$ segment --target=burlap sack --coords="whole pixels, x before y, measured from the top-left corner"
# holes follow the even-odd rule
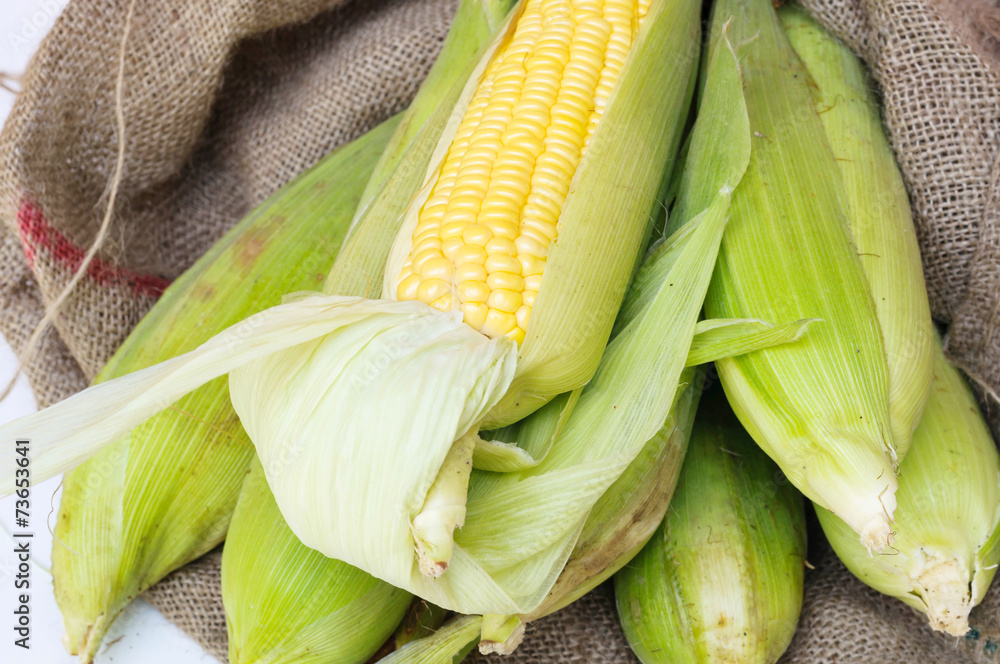
[[[122,94],[125,125],[124,169],[109,236],[26,370],[40,405],[48,405],[84,387],[169,282],[247,211],[335,146],[354,137],[406,105],[437,52],[457,0],[136,0],[125,52]],[[910,191],[935,315],[949,326],[948,350],[986,391],[1000,392],[1000,285],[1000,222],[998,209],[1000,118],[1000,7],[987,0],[804,0],[805,4],[867,60],[884,95],[887,125]],[[0,331],[19,351],[44,311],[78,267],[101,222],[118,151],[114,104],[119,55],[129,0],[72,0],[33,60],[13,111],[0,136]],[[945,663],[1000,660],[1000,590],[994,590],[974,613],[969,637],[956,641],[931,632],[923,618],[857,583],[814,532],[802,623],[783,662],[910,662],[918,658]],[[612,595],[605,586],[567,610],[533,625],[521,650],[506,660],[512,663],[635,663],[615,621]],[[226,658],[225,626],[219,591],[219,554],[215,552],[160,582],[145,597],[218,658]]]

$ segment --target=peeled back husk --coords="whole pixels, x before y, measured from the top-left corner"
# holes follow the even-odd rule
[[[872,557],[858,543],[847,526],[829,512],[817,506],[818,518],[832,547],[851,572],[868,585],[925,613],[934,629],[962,637],[968,630],[969,611],[981,601],[995,574],[1000,558],[1000,457],[973,395],[958,371],[949,364],[939,345],[935,350],[934,379],[930,397],[906,459],[901,463],[893,550]]]
[[[802,493],[835,512],[856,531],[867,548],[879,551],[890,543],[896,490],[895,466],[907,443],[893,439],[888,371],[880,324],[869,283],[851,237],[843,180],[811,96],[809,75],[787,40],[769,0],[717,0],[713,12],[712,45],[727,31],[731,42],[740,44],[747,104],[753,138],[750,166],[733,195],[731,216],[705,306],[708,317],[757,318],[776,324],[799,319],[818,319],[801,343],[782,345],[722,360],[716,363],[729,402],[750,434]],[[694,177],[681,181],[678,198],[681,209],[702,198]]]
[[[65,476],[52,553],[55,596],[65,622],[65,646],[85,663],[92,660],[107,629],[125,605],[165,575],[214,548],[224,537],[254,450],[231,406],[227,382],[223,377],[202,386],[108,446],[91,459]],[[99,383],[188,351],[214,334],[278,299],[287,289],[314,287],[338,251],[367,178],[395,127],[395,118],[329,156],[256,209],[172,285],[97,377]]]
[[[802,603],[806,538],[802,498],[740,426],[718,392],[701,405],[677,488],[663,524],[643,550],[615,576],[619,617],[632,650],[644,664],[774,664],[788,646],[796,627]]]

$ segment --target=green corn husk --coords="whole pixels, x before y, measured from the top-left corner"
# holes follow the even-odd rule
[[[318,552],[304,547],[286,526],[269,490],[260,463],[255,459],[242,491],[225,544],[222,566],[222,594],[226,612],[229,643],[229,661],[233,664],[322,662],[327,664],[364,662],[378,650],[400,623],[411,601],[411,595],[344,563],[327,558]]]
[[[125,605],[165,575],[214,548],[224,537],[254,450],[231,407],[226,379],[216,379],[176,403],[65,476],[52,554],[55,595],[66,624],[65,646],[85,663],[92,660],[107,629]],[[274,302],[289,289],[315,287],[338,250],[367,179],[398,120],[392,120],[337,151],[269,199],[230,232],[167,290],[98,376],[98,383],[190,350],[215,333]]]
[[[769,0],[718,0],[713,10],[713,41],[728,27],[729,39],[744,46],[744,80],[754,148],[746,175],[733,194],[732,213],[705,306],[709,317],[759,318],[775,323],[806,318],[820,319],[802,343],[785,345],[722,360],[717,365],[728,399],[747,430],[805,495],[835,512],[852,527],[869,550],[880,550],[891,543],[896,484],[895,467],[910,441],[894,438],[891,415],[917,412],[923,397],[905,389],[890,392],[891,373],[887,367],[882,328],[866,273],[855,247],[846,203],[856,206],[857,219],[862,219],[861,195],[848,195],[822,121],[814,108],[809,75],[787,40]],[[905,361],[905,341],[895,340],[894,361]],[[688,205],[687,185],[681,181],[680,206]],[[888,265],[906,266],[906,260],[885,260]],[[868,234],[864,242],[877,243],[876,234]],[[883,327],[896,330],[888,320]],[[893,297],[879,290],[879,297]]]
[[[619,616],[630,646],[643,663],[774,664],[786,649],[794,633],[802,604],[806,539],[802,498],[743,430],[718,393],[701,407],[678,484],[664,523],[643,550],[615,578]]]
[[[888,371],[890,423],[897,446],[905,446],[914,432],[930,392],[934,360],[934,334],[916,234],[906,189],[883,129],[874,87],[859,59],[800,8],[788,4],[778,14],[790,42],[816,85],[810,88],[845,186],[847,211],[852,237],[870,288],[883,339]]]
[[[850,529],[829,512],[817,506],[819,521],[837,555],[857,578],[878,591],[897,598],[926,614],[933,628],[959,637],[967,633],[969,611],[981,601],[1000,564],[1000,457],[974,397],[959,372],[949,364],[939,346],[935,350],[934,378],[930,399],[915,432],[911,448],[900,468],[895,529],[896,537],[891,551],[872,557],[852,538]]]

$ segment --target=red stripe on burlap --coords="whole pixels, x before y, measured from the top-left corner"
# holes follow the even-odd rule
[[[33,267],[37,249],[43,250],[74,274],[79,269],[86,255],[86,250],[76,245],[48,222],[39,207],[30,201],[24,200],[20,205],[17,218],[21,242],[27,262]],[[137,296],[159,298],[171,281],[160,277],[113,266],[95,256],[87,267],[86,274],[93,281],[103,286],[124,285],[130,288]]]

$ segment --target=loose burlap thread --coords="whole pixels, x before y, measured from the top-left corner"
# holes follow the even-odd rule
[[[110,235],[25,369],[41,407],[84,388],[164,288],[244,214],[333,148],[362,133],[407,105],[437,53],[458,0],[180,0],[170,3],[138,0],[124,63],[125,167]],[[988,0],[802,0],[805,5],[866,60],[884,98],[885,121],[911,196],[934,316],[948,327],[947,350],[986,393],[1000,393],[1000,36],[1000,7]],[[114,118],[114,83],[127,1],[72,0],[31,62],[14,109],[0,136],[0,330],[18,353],[52,301],[67,284],[98,230],[118,149]],[[783,662],[910,662],[919,657],[941,662],[1000,661],[1000,590],[994,589],[973,613],[970,636],[955,640],[932,632],[921,615],[862,586],[814,532],[802,621]],[[512,664],[635,663],[617,624],[607,584],[568,609],[532,625],[522,648],[506,660]],[[145,597],[219,659],[226,660],[226,633],[219,586],[219,553],[215,552],[162,580]]]

